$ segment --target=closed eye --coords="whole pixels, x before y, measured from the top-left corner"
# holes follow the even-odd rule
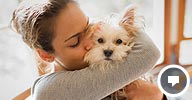
[[[75,42],[71,45],[69,47],[73,48],[77,47],[80,43],[80,36],[76,36],[75,38],[77,39],[76,42]]]

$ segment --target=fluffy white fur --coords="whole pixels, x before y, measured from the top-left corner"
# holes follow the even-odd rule
[[[116,66],[118,66],[118,63],[120,63],[124,61],[134,44],[133,41],[137,29],[134,25],[134,9],[130,9],[125,13],[123,17],[119,17],[116,15],[110,16],[108,19],[100,21],[96,23],[90,24],[90,26],[89,26],[86,34],[93,37],[94,45],[92,49],[85,55],[84,60],[90,64],[92,66],[90,67],[99,66],[103,70],[105,70],[105,68],[108,68]],[[109,67],[105,67],[107,66],[111,66]]]

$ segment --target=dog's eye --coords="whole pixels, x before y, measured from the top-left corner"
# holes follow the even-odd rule
[[[104,42],[102,38],[99,38],[98,41],[98,43],[103,43]]]
[[[121,44],[122,42],[121,38],[120,40],[119,38],[116,42],[117,44]]]

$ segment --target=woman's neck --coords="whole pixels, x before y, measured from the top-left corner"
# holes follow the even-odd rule
[[[63,67],[59,64],[58,63],[54,63],[54,72],[62,71],[65,70],[64,67]]]

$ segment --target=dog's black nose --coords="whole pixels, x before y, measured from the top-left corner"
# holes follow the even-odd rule
[[[113,51],[111,50],[104,50],[104,54],[106,57],[110,57],[113,53]]]

